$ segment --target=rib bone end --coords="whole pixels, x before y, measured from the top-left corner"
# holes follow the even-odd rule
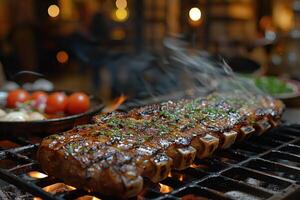
[[[263,120],[258,121],[256,124],[258,131],[257,130],[257,135],[261,135],[271,128],[272,127],[270,123],[269,123],[267,119],[263,119]]]
[[[245,139],[248,138],[255,133],[255,131],[254,127],[249,125],[250,126],[244,126],[240,128],[240,132],[238,140],[240,141]]]
[[[183,148],[178,148],[177,150],[180,155],[180,161],[179,165],[175,166],[175,169],[180,170],[182,170],[188,168],[193,162],[195,158],[197,152],[196,149],[191,146]]]
[[[201,146],[200,145],[201,149],[199,149],[197,153],[197,157],[201,159],[209,156],[217,149],[219,143],[219,139],[218,138],[208,134],[204,135],[206,136],[200,138],[199,140],[202,145]]]
[[[171,158],[164,154],[160,154],[155,157],[151,159],[152,164],[153,162],[154,169],[154,173],[152,176],[148,177],[152,182],[156,183],[166,178],[168,178],[167,177],[173,166],[173,161]]]
[[[224,137],[224,141],[222,145],[220,147],[221,149],[225,149],[230,147],[235,141],[237,137],[238,133],[235,131],[227,131],[229,132],[225,132],[223,133]]]

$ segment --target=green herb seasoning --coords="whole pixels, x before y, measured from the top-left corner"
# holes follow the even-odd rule
[[[159,135],[164,135],[170,132],[170,128],[167,126],[162,124],[158,126],[159,131]]]

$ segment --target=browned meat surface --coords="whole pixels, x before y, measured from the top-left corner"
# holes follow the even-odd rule
[[[166,178],[171,169],[181,170],[190,166],[196,157],[203,158],[209,156],[217,148],[227,148],[237,140],[241,140],[253,134],[261,134],[271,127],[278,125],[284,107],[281,102],[268,97],[258,96],[247,97],[240,94],[214,94],[204,98],[200,98],[192,100],[171,101],[163,103],[136,108],[128,112],[114,112],[95,116],[93,124],[79,126],[62,134],[49,136],[42,141],[38,153],[38,158],[42,167],[47,173],[63,180],[70,185],[90,191],[99,192],[105,195],[127,198],[137,195],[143,187],[143,177],[147,177],[155,183]]]

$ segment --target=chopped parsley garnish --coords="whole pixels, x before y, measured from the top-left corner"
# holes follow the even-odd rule
[[[148,136],[144,136],[143,140],[144,138],[144,141],[149,141],[153,139],[153,135],[146,135]]]
[[[169,132],[170,132],[170,128],[167,126],[162,124],[158,126],[159,131],[159,135],[163,135]]]

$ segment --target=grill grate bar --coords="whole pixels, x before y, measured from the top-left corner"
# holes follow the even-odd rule
[[[287,152],[293,154],[293,155],[297,155],[300,151],[300,147],[293,144],[289,144],[279,149],[279,151]]]
[[[278,163],[262,159],[258,158],[258,159],[251,160],[251,161],[243,165],[246,166],[244,167],[260,170],[268,174],[272,173],[276,175],[277,176],[286,176],[282,178],[284,178],[295,181],[299,181],[300,175],[300,171],[290,166],[283,165]]]
[[[17,176],[13,174],[6,171],[7,170],[0,169],[0,178],[5,181],[14,185],[21,189],[30,193],[34,195],[42,198],[45,200],[63,200],[63,199],[56,197],[55,197],[51,194],[46,192],[36,185],[30,182],[25,181]]]
[[[250,196],[267,199],[272,196],[272,194],[264,189],[254,187],[248,184],[228,178],[229,177],[219,176],[212,176],[205,179],[205,180],[198,183],[200,186],[204,186],[217,191],[225,194],[225,196],[229,196],[229,198],[234,195],[238,194],[243,195],[246,197],[252,197]]]
[[[248,168],[242,165],[252,160],[259,159],[269,162],[276,164],[278,163],[270,161],[262,159],[261,158],[261,157],[275,150],[279,149],[288,145],[291,145],[296,142],[300,141],[300,139],[296,138],[293,134],[293,139],[288,142],[281,144],[276,147],[259,154],[253,156],[247,159],[236,164],[236,166],[247,169],[247,170],[251,170],[256,173],[261,173],[260,171],[250,168]],[[266,175],[270,175],[272,177],[281,179],[287,181],[292,181],[294,184],[295,182],[295,181],[281,177],[272,175],[267,173],[263,173]],[[229,151],[240,154],[241,155],[246,156],[243,152],[234,148],[233,149],[229,149]],[[228,170],[232,169],[235,166],[229,166],[229,167],[223,170],[221,170],[217,173],[220,174]],[[207,179],[211,177],[212,176],[208,176],[198,180],[198,182],[202,182]],[[288,188],[298,187],[293,184]],[[288,133],[290,133],[294,130],[292,129],[287,129],[291,132]],[[257,188],[259,190],[263,190],[265,189]],[[289,168],[291,166],[285,166]],[[300,136],[300,131],[298,131],[299,133]],[[191,185],[193,184],[195,183],[191,183]],[[283,129],[286,130],[286,128]],[[277,130],[275,131],[280,131],[278,130]],[[243,145],[241,144],[240,144],[238,145]],[[280,165],[279,162],[278,165]],[[247,185],[249,186],[250,185],[246,184]]]
[[[159,185],[145,187],[145,193],[140,195],[137,199],[177,199],[183,195],[193,194],[214,199],[225,199],[225,200],[238,197],[233,195],[240,195],[252,194],[259,199],[277,200],[286,197],[294,191],[300,191],[300,174],[299,164],[300,136],[300,126],[284,126],[258,137],[254,136],[247,141],[235,145],[229,149],[216,152],[215,156],[209,159],[197,160],[195,168],[191,168],[181,171],[173,171],[171,177],[161,182],[163,184],[172,187],[174,190],[166,194],[159,192]],[[35,170],[42,172],[35,158],[30,156],[36,153],[38,146],[20,138],[13,141],[24,146],[0,150],[0,161],[9,159],[18,163],[8,169],[0,169],[0,179],[12,184],[23,190],[41,198],[49,200],[59,200],[74,199],[85,195],[98,196],[103,199],[99,194],[91,194],[78,189],[61,193],[55,195],[45,191],[41,188],[57,183],[62,183],[62,181],[51,177],[33,180],[26,180],[22,174]],[[279,174],[273,174],[268,171],[256,167],[257,163],[262,163],[268,166],[273,166],[273,170],[277,171]],[[207,182],[211,180],[223,180],[228,183],[227,187],[228,191],[224,191],[224,187],[218,187],[210,184],[222,183],[215,181]],[[278,190],[254,184],[255,178],[263,184],[275,183],[272,185],[278,186]],[[239,177],[235,177],[236,174],[245,174],[254,179],[243,180]],[[277,160],[276,154],[280,158],[286,156],[291,162]],[[285,176],[281,176],[279,172],[286,173]],[[234,191],[239,188],[241,193]],[[295,177],[289,177],[286,175],[295,175]],[[237,173],[242,171],[246,173]]]
[[[290,156],[294,156],[300,159],[300,155],[294,153],[286,152],[288,151],[277,150],[273,150],[270,152],[274,153],[272,152],[277,153],[284,154]],[[296,145],[295,147],[297,147]],[[300,148],[299,149],[300,151]]]
[[[259,188],[265,188],[269,191],[273,193],[288,188],[292,183],[283,179],[276,177],[250,169],[246,168],[240,168],[236,167],[226,171],[225,172],[221,174],[226,177],[231,178],[238,181],[241,181],[252,186]]]
[[[278,162],[267,159],[261,158],[256,159],[259,161],[262,161],[270,164],[275,165],[281,168],[283,167],[286,168],[293,170],[299,171],[299,176],[300,174],[300,168],[290,165],[285,164]],[[299,177],[300,179],[300,176]]]
[[[223,178],[225,178],[223,179],[229,180],[236,183],[236,184],[243,185],[245,187],[247,187],[261,191],[264,191],[266,194],[271,196],[272,194],[269,193],[275,193],[262,187],[257,187],[259,186],[248,184],[250,183],[246,183],[243,181],[239,181],[235,179],[229,178],[231,177],[220,175],[222,176],[218,176]]]
[[[175,192],[173,196],[177,197],[181,197],[185,195],[189,192],[191,193],[195,193],[202,196],[206,198],[210,198],[224,200],[230,200],[230,198],[229,198],[222,193],[213,189],[212,189],[205,187],[197,185],[193,185],[186,188],[182,188],[182,189]],[[164,200],[164,197],[163,198]]]
[[[218,196],[223,199],[227,199],[230,200],[230,198],[223,194],[223,193],[213,189],[206,187],[199,187],[210,192],[216,195],[217,196]]]
[[[16,166],[8,170],[10,172],[16,174],[26,173],[26,171],[31,170],[33,170],[36,165],[35,163],[29,163],[27,164],[19,166]]]
[[[3,151],[9,152],[15,154],[25,153],[27,151],[32,151],[37,150],[38,146],[39,145],[33,144],[29,144],[31,145],[21,146],[23,147],[18,147],[13,149],[5,150]]]
[[[295,183],[295,181],[288,179],[278,176],[273,175],[271,174],[265,173],[256,169],[249,168],[244,166],[240,166],[239,169],[242,169],[252,172],[256,173],[254,174],[262,175],[276,179],[280,179],[279,180],[287,182],[291,184]]]

